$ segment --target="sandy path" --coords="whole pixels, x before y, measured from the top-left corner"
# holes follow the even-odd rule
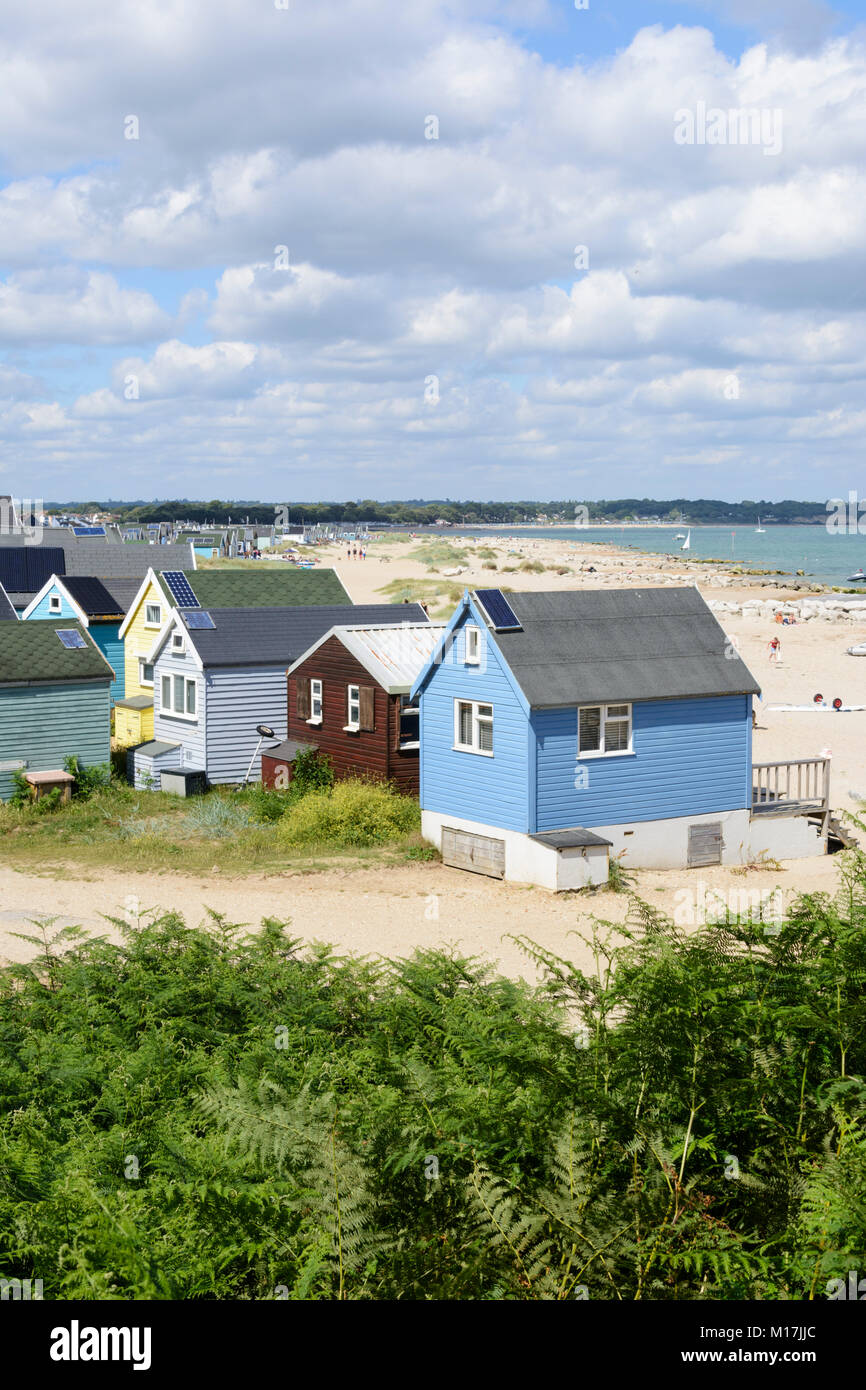
[[[607,892],[588,898],[553,896],[540,889],[518,887],[436,864],[231,879],[165,874],[158,876],[114,872],[94,877],[73,877],[70,870],[60,880],[0,866],[0,956],[6,961],[31,959],[35,949],[11,933],[34,931],[28,924],[41,916],[79,923],[95,934],[117,937],[102,914],[135,918],[136,912],[154,908],[177,909],[191,926],[205,919],[209,907],[231,920],[257,926],[265,915],[292,919],[292,932],[306,940],[326,940],[349,952],[398,957],[420,947],[455,945],[464,953],[498,961],[502,970],[513,977],[536,978],[531,964],[507,936],[520,933],[590,970],[590,954],[570,932],[588,926],[590,916],[621,922],[628,908],[627,896]],[[785,895],[798,891],[834,890],[838,873],[833,857],[787,863],[780,872],[739,875],[722,868],[689,873],[641,872],[636,887],[641,897],[672,915],[693,904],[699,913],[701,894],[712,889],[743,903],[742,893],[770,894],[778,884]]]

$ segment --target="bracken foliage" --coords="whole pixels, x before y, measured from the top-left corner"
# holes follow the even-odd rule
[[[542,976],[537,986],[498,977],[484,963],[430,950],[393,963],[341,958],[326,946],[301,948],[283,923],[269,919],[253,936],[217,917],[197,931],[172,914],[124,931],[119,945],[44,926],[33,964],[9,967],[0,978],[0,1276],[41,1278],[48,1298],[627,1300],[823,1298],[829,1281],[861,1266],[866,1235],[866,861],[854,851],[844,857],[839,895],[802,897],[779,928],[728,922],[686,934],[635,898],[625,928],[593,921],[586,931],[594,965],[588,974],[524,941]]]

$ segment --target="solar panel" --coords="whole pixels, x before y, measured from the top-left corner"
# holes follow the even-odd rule
[[[106,536],[105,526],[80,526],[78,527],[73,527],[73,534],[78,537],[91,537]]]
[[[86,642],[84,636],[76,630],[65,630],[57,629],[56,634],[64,647],[71,649],[78,649],[86,647]]]
[[[184,608],[199,608],[200,604],[184,573],[180,571],[162,571],[162,576],[177,606]]]
[[[476,591],[475,597],[482,607],[495,631],[521,630],[521,625],[513,610],[502,593],[500,589],[485,589]]]
[[[183,616],[187,626],[190,630],[199,629],[211,629],[215,628],[215,624],[210,613],[199,608],[189,611],[184,611]]]

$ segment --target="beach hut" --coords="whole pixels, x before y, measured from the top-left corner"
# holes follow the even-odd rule
[[[411,687],[433,651],[445,627],[427,622],[384,627],[356,624],[331,627],[288,670],[288,730],[290,739],[313,739],[321,751],[327,754],[337,777],[368,776],[395,783],[402,791],[417,795],[419,788],[419,746],[418,709],[410,700]]]
[[[340,605],[351,602],[334,569],[323,569],[310,575],[258,568],[247,571],[239,569],[198,570],[194,575],[150,568],[145,576],[120,627],[125,673],[125,697],[115,713],[115,738],[120,747],[134,746],[154,737],[154,695],[153,672],[148,655],[159,632],[178,603],[190,607],[218,608]]]
[[[695,587],[568,592],[503,593],[492,589],[465,593],[411,694],[420,706],[422,831],[450,864],[555,889],[571,889],[606,880],[612,856],[635,868],[680,868],[752,862],[763,852],[786,858],[825,852],[829,810],[826,762],[812,758],[784,765],[789,771],[767,781],[751,761],[752,699],[759,688]]]
[[[29,774],[55,772],[62,775],[64,760],[72,754],[78,757],[82,765],[106,764],[110,758],[110,688],[113,672],[85,626],[70,618],[54,618],[39,622],[0,622],[0,800],[8,800],[14,790],[13,774],[17,769]]]
[[[56,618],[73,618],[90,631],[92,637],[114,672],[111,693],[112,702],[124,698],[125,675],[122,640],[119,635],[119,629],[139,585],[135,578],[123,578],[104,581],[95,577],[51,575],[21,614],[22,621],[40,621]]]
[[[276,743],[286,736],[286,670],[328,630],[349,620],[379,626],[426,622],[426,616],[419,605],[363,605],[173,609],[146,657],[152,668],[155,694],[153,740],[161,746],[157,753],[159,771],[169,767],[204,771],[210,783],[239,783],[248,776],[257,781],[261,771],[255,754],[260,744],[258,724],[274,729]]]

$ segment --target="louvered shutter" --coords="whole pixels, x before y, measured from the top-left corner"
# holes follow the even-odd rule
[[[688,833],[688,850],[687,867],[703,867],[721,864],[723,844],[722,823],[701,823],[689,826]]]
[[[505,841],[449,827],[443,827],[441,842],[443,864],[499,878],[505,878]]]
[[[310,716],[310,684],[309,679],[305,678],[296,680],[296,704],[297,718],[307,720]]]
[[[360,691],[360,715],[359,726],[362,731],[375,731],[375,688],[361,686]]]

